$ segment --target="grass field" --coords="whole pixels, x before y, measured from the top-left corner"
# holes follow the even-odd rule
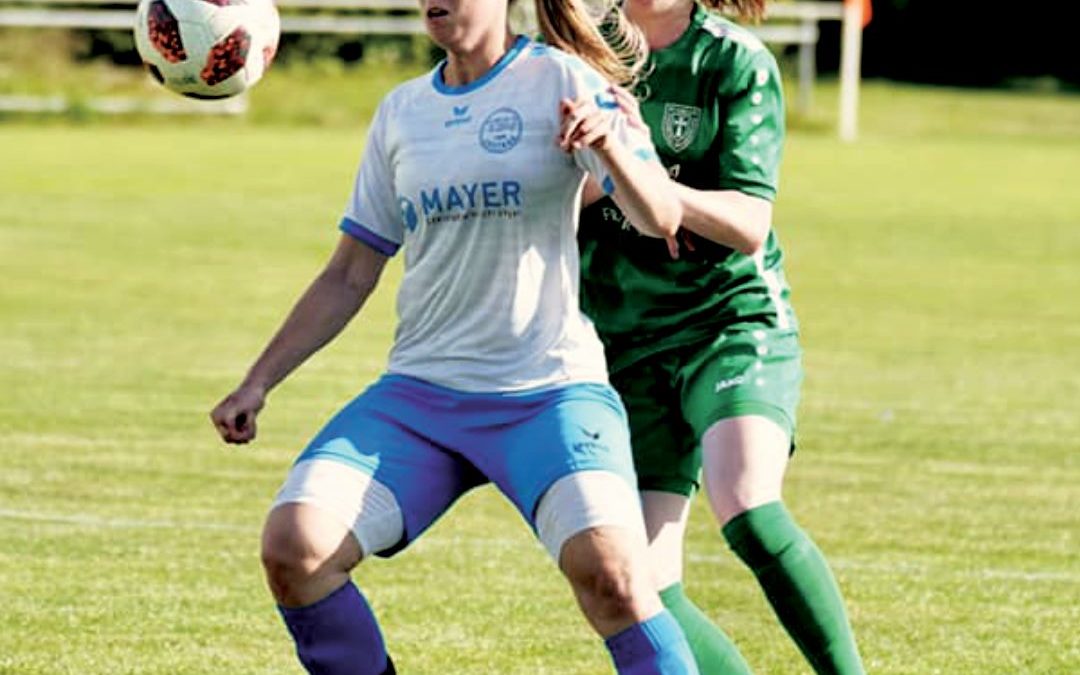
[[[0,124],[0,444],[0,674],[300,673],[261,577],[256,550],[260,520],[292,457],[329,414],[381,371],[391,335],[395,265],[363,316],[336,342],[272,395],[257,445],[236,450],[219,444],[205,414],[241,374],[331,248],[363,138],[360,124],[313,128],[251,125],[233,120],[182,124]],[[1080,673],[1080,568],[1077,564],[1080,487],[1080,99],[971,93],[872,85],[866,89],[865,137],[845,147],[824,133],[796,130],[790,140],[777,222],[803,327],[808,375],[801,414],[800,450],[788,477],[788,502],[836,568],[870,672],[899,674]],[[606,655],[574,608],[570,593],[510,508],[488,488],[472,495],[398,560],[365,564],[357,576],[379,613],[400,671],[415,675],[610,673]],[[688,586],[762,674],[807,671],[746,570],[730,555],[699,501],[690,528]]]

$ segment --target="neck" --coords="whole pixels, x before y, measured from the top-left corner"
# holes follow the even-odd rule
[[[448,51],[446,64],[443,70],[443,79],[446,85],[453,87],[464,86],[480,78],[496,65],[511,47],[516,39],[514,35],[507,29],[504,34],[494,34],[471,47]]]
[[[625,11],[629,19],[641,29],[651,50],[659,50],[669,46],[678,40],[689,27],[695,4],[694,0],[679,0],[667,3],[639,3],[631,1],[625,4]]]

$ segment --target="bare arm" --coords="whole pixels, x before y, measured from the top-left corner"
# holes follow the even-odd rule
[[[674,182],[683,210],[682,227],[702,237],[749,255],[756,253],[764,244],[772,224],[772,203],[768,200],[735,190],[699,190]],[[638,102],[629,92],[621,88],[612,88],[620,108],[628,117],[630,124],[640,129],[647,130]],[[586,187],[582,204],[588,205],[602,196],[595,182]],[[669,249],[674,257],[678,257],[677,241],[669,238]]]
[[[387,257],[347,235],[343,235],[327,264],[296,303],[286,319],[249,370],[242,383],[213,410],[211,417],[226,443],[245,443],[256,437],[255,417],[264,404],[266,395],[290,373],[337,335],[359,311],[376,286]]]
[[[705,191],[695,189],[676,183],[676,190],[683,207],[682,227],[700,236],[748,255],[753,255],[763,246],[771,227],[773,206],[770,201],[734,190]]]
[[[734,190],[710,191],[697,190],[674,182],[676,194],[682,203],[683,211],[682,228],[700,236],[748,255],[753,255],[763,246],[771,227],[772,215],[772,205],[770,201]],[[590,176],[585,185],[582,198],[582,207],[593,204],[604,196],[601,187]],[[678,246],[675,238],[669,238],[669,249],[674,257],[678,257]]]
[[[656,237],[671,237],[677,231],[682,215],[682,208],[664,168],[658,161],[641,159],[611,134],[611,119],[590,100],[569,101],[564,99],[560,106],[562,125],[559,140],[561,147],[568,151],[591,148],[607,169],[613,184],[613,199],[635,227],[644,234]]]
[[[603,190],[592,176],[588,176],[583,189],[582,198],[582,208],[592,205],[604,197]]]
[[[608,168],[615,186],[612,198],[633,225],[645,235],[657,237],[672,237],[679,228],[683,209],[675,190],[675,183],[670,180],[662,165],[657,161],[645,161],[635,156],[622,144],[616,142],[607,147],[599,148],[598,152]]]

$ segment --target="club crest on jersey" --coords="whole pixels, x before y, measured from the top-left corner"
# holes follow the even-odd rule
[[[511,108],[503,107],[492,112],[485,119],[480,128],[479,139],[481,146],[490,153],[499,154],[507,152],[517,145],[523,135],[523,122],[519,113]]]
[[[662,122],[662,134],[665,141],[672,151],[680,152],[689,147],[695,138],[699,129],[703,110],[697,107],[668,103],[664,107],[664,112]]]

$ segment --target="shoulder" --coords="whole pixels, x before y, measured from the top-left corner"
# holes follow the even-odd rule
[[[705,51],[710,68],[722,76],[722,80],[730,81],[734,86],[745,79],[748,72],[753,71],[755,77],[761,77],[758,73],[764,70],[768,76],[778,75],[779,71],[775,57],[758,36],[748,29],[718,15],[703,11],[703,16],[698,25],[699,41],[704,43]]]
[[[377,115],[392,116],[418,106],[422,106],[431,95],[433,88],[431,83],[440,64],[430,71],[399,84],[386,94],[380,103]]]
[[[750,55],[768,51],[767,47],[754,33],[726,18],[703,10],[703,16],[700,22],[700,30],[717,42],[718,46],[724,46],[729,52]]]
[[[595,69],[578,56],[549,45],[537,42],[532,42],[527,49],[525,57],[531,67],[565,83],[580,83],[592,88],[600,89],[606,86],[607,82]]]

